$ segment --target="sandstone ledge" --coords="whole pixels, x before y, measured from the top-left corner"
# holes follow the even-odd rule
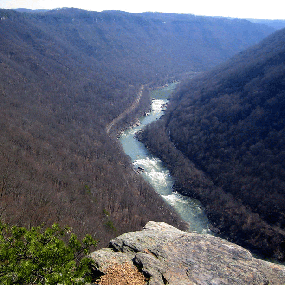
[[[172,285],[209,284],[224,284],[235,285],[233,284],[280,285],[285,284],[285,267],[258,259],[254,258],[248,250],[222,239],[209,235],[204,235],[184,232],[179,230],[174,227],[162,222],[148,222],[142,231],[126,233],[110,241],[109,249],[103,249],[93,252],[91,256],[95,262],[95,270],[101,274],[108,274],[108,268],[116,265],[120,266],[127,264],[130,266],[139,268],[147,279],[146,284],[153,285],[168,284]],[[123,284],[136,284],[131,282]],[[104,284],[115,284],[114,282]]]

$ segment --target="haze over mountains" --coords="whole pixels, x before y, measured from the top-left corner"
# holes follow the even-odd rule
[[[180,79],[189,73],[205,71],[256,43],[273,32],[272,28],[242,20],[201,17],[190,15],[161,14],[157,13],[132,14],[116,11],[98,13],[75,9],[61,9],[37,13],[20,13],[9,10],[0,10],[0,94],[1,98],[0,129],[0,188],[1,194],[0,208],[1,218],[9,223],[29,226],[43,223],[50,224],[56,222],[72,226],[75,232],[82,236],[89,233],[102,240],[102,245],[112,237],[121,233],[141,228],[148,220],[165,221],[184,229],[184,224],[180,219],[139,175],[134,172],[131,164],[115,138],[115,134],[147,110],[149,102],[147,88],[139,106],[131,115],[113,128],[111,136],[106,133],[106,126],[133,102],[142,84],[157,86],[173,79]]]
[[[259,44],[240,53],[226,63],[183,84],[173,97],[163,120],[148,128],[141,138],[153,151],[161,156],[170,166],[177,179],[178,190],[187,195],[196,197],[202,201],[215,231],[242,245],[269,256],[281,259],[285,258],[284,242],[285,238],[285,195],[284,149],[285,113],[285,64],[285,28],[269,36]],[[159,139],[155,143],[154,132]],[[176,149],[171,151],[174,144]]]
[[[280,29],[284,28],[285,26],[285,20],[271,20],[263,19],[265,20],[259,19],[246,19],[252,22],[253,23],[257,23],[266,25],[272,27],[277,30]]]

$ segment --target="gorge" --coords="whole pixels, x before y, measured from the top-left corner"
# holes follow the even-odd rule
[[[55,222],[71,226],[79,237],[89,233],[101,241],[100,246],[106,245],[111,238],[124,232],[141,229],[149,220],[163,221],[184,229],[181,219],[167,207],[165,203],[139,175],[133,172],[133,166],[118,144],[113,134],[128,126],[134,118],[142,116],[149,104],[146,93],[135,112],[111,129],[110,135],[106,130],[110,123],[133,103],[142,85],[151,83],[149,87],[158,86],[171,79],[179,79],[194,71],[203,71],[221,62],[273,32],[272,28],[242,20],[155,13],[132,14],[119,11],[92,12],[78,9],[67,8],[47,11],[20,12],[0,9],[0,86],[1,108],[0,118],[1,132],[1,144],[0,159],[1,219],[10,224],[25,226],[44,224],[48,226]]]
[[[131,159],[135,170],[140,172],[143,177],[151,184],[155,191],[161,195],[174,209],[188,225],[188,231],[192,232],[203,233],[209,232],[208,222],[202,206],[198,201],[182,195],[173,190],[174,180],[170,175],[169,171],[159,158],[152,155],[142,143],[137,140],[136,136],[138,132],[142,131],[144,127],[160,118],[163,114],[167,104],[169,97],[174,90],[177,84],[173,83],[163,87],[154,89],[150,93],[150,97],[152,98],[151,109],[145,116],[140,118],[136,126],[131,127],[120,134],[119,140],[122,145],[125,152]]]
[[[70,226],[80,238],[88,234],[98,241],[98,248],[105,248],[111,240],[127,232],[141,231],[149,221],[163,223],[163,228],[176,227],[179,236],[187,230],[202,233],[214,232],[245,247],[282,261],[285,255],[284,166],[284,30],[274,33],[274,28],[239,19],[216,18],[182,14],[143,13],[135,14],[118,11],[96,12],[65,8],[47,11],[22,12],[0,9],[0,217],[3,222],[28,228],[40,225],[48,227],[54,223]],[[147,146],[149,159],[130,153],[126,155],[116,136],[148,111],[151,97],[155,111],[142,122],[148,125],[135,136]],[[172,96],[166,111],[161,115],[162,98],[169,97],[156,87],[174,81],[182,82]],[[160,195],[143,176],[158,179],[170,188],[159,189]],[[124,133],[132,138],[140,126]],[[121,135],[120,141],[128,146],[127,136]],[[261,273],[256,280],[269,281]],[[250,254],[243,250],[241,255],[250,259]],[[132,142],[131,152],[138,142]],[[177,208],[178,214],[166,202]],[[184,207],[190,203],[191,212]],[[200,73],[190,80],[193,73]],[[170,84],[166,92],[173,88]],[[126,114],[122,120],[120,114]]]

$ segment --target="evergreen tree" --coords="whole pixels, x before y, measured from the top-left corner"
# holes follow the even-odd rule
[[[90,246],[96,246],[97,242],[90,235],[86,235],[82,242],[79,241],[75,234],[71,233],[70,228],[66,227],[62,229],[58,224],[54,224],[51,228],[44,229],[41,227],[33,227],[29,230],[23,227],[13,226],[11,227],[0,222],[0,283],[5,285],[16,284],[84,284],[91,281],[91,269],[92,259],[85,256],[90,253]]]

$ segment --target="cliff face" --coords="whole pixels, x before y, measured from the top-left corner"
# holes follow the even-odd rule
[[[123,284],[171,284],[175,285],[198,284],[271,284],[285,284],[285,267],[280,265],[275,264],[254,258],[248,250],[222,239],[214,236],[183,232],[163,222],[148,222],[142,231],[126,233],[110,241],[109,248],[102,249],[92,253],[91,256],[95,262],[95,271],[99,276],[103,275],[99,284],[122,284],[122,278],[129,279]],[[143,274],[138,273],[137,267]],[[144,276],[146,281],[142,281]]]

